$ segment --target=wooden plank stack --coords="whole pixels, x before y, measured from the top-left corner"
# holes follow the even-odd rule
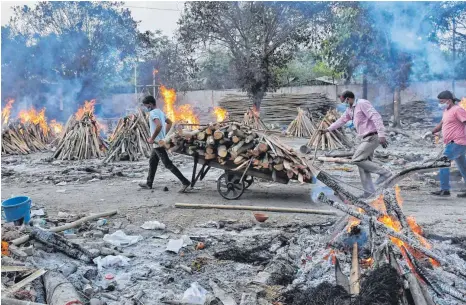
[[[257,113],[251,109],[248,109],[246,113],[244,115],[242,123],[246,126],[250,127],[257,130],[266,130],[268,129]]]
[[[140,110],[136,113],[120,119],[110,139],[110,146],[107,155],[104,160],[104,162],[125,160],[133,161],[138,160],[141,156],[150,157],[151,147],[147,140],[150,136],[148,115]]]
[[[285,179],[296,179],[303,183],[311,181],[312,177],[311,170],[303,160],[297,156],[293,149],[285,145],[277,138],[236,122],[223,122],[221,123],[211,124],[204,128],[199,130],[176,130],[164,139],[159,141],[159,145],[176,152],[191,155],[197,154],[201,156],[206,160],[213,160],[222,165],[232,165],[237,166],[233,169],[239,171],[251,168],[258,170],[270,175],[273,180],[277,177],[285,177]]]
[[[309,117],[306,115],[305,111],[298,107],[297,109],[298,113],[297,117],[291,122],[286,131],[286,134],[297,137],[309,137],[313,134],[314,134],[316,128]]]
[[[64,131],[60,138],[55,152],[52,158],[63,160],[78,160],[103,157],[105,154],[106,146],[99,134],[99,126],[93,113],[90,111],[84,113],[80,119],[76,119],[75,115],[71,115],[65,126]]]
[[[264,98],[261,105],[261,117],[264,123],[276,125],[287,125],[297,116],[296,107],[309,111],[312,115],[317,114],[324,114],[331,108],[335,108],[335,102],[329,99],[325,94],[319,93],[300,94],[284,93],[280,94],[274,93],[269,93]],[[243,119],[244,110],[252,107],[252,103],[250,99],[246,94],[242,95],[238,94],[228,94],[219,101],[219,106],[228,110],[230,119],[239,121]]]
[[[45,135],[40,126],[32,123],[26,123],[14,122],[16,123],[9,124],[7,128],[2,131],[2,154],[28,154],[32,152],[40,151],[46,149],[46,144],[50,142],[51,135],[49,130]]]
[[[321,119],[320,123],[314,125],[315,129],[310,139],[307,144],[308,147],[324,150],[331,150],[335,149],[348,148],[353,146],[352,142],[346,137],[345,133],[341,130],[337,130],[330,132],[326,133],[322,133],[318,130],[328,128],[331,124],[337,120],[339,116],[338,112],[334,109],[327,111],[325,116]]]

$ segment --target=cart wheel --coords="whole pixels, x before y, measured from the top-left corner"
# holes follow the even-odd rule
[[[253,176],[246,176],[243,180],[245,184],[245,189],[247,189],[253,184],[254,180]]]
[[[224,198],[230,200],[238,199],[243,193],[245,188],[245,184],[243,180],[240,184],[241,177],[231,173],[223,173],[219,178],[217,182],[217,189],[220,195]]]

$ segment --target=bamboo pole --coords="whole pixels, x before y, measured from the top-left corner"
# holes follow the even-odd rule
[[[59,232],[72,228],[73,228],[85,222],[96,219],[102,217],[112,216],[113,215],[118,213],[117,209],[112,211],[106,212],[105,212],[87,216],[73,222],[61,226],[50,228],[52,229],[46,230],[55,233]],[[13,244],[17,246],[28,241],[30,237],[29,235],[25,235],[25,236],[20,237],[12,241],[12,245]]]
[[[175,203],[175,207],[178,208],[206,209],[214,209],[237,210],[241,210],[264,211],[276,212],[291,213],[298,213],[311,214],[332,215],[337,215],[337,213],[333,211],[320,210],[310,209],[290,208],[276,207],[252,206],[223,205],[207,204],[199,204],[179,203]]]

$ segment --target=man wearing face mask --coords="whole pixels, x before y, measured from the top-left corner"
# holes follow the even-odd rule
[[[154,179],[158,165],[160,159],[165,167],[169,170],[181,181],[183,185],[179,192],[185,192],[191,183],[170,160],[164,147],[161,147],[157,144],[159,140],[163,139],[172,127],[172,122],[161,110],[156,107],[156,99],[152,96],[146,96],[142,102],[143,106],[149,111],[149,115],[150,131],[151,137],[147,139],[147,142],[153,146],[149,162],[150,167],[146,183],[140,183],[139,186],[145,189],[152,189]]]
[[[444,152],[444,156],[450,160],[455,161],[460,172],[466,183],[466,111],[454,103],[460,101],[449,91],[443,91],[438,95],[439,105],[444,110],[441,122],[432,130],[431,134],[434,134],[440,131],[442,131],[445,146]],[[439,173],[440,179],[440,191],[430,193],[437,196],[450,196],[449,168],[442,168]],[[456,197],[466,198],[466,192],[462,192]]]
[[[344,114],[334,123],[322,132],[327,132],[335,130],[339,128],[349,121],[353,120],[353,125],[362,141],[356,149],[352,159],[359,168],[360,177],[364,190],[364,194],[360,197],[365,198],[369,197],[376,191],[370,173],[379,174],[376,184],[381,184],[393,175],[389,170],[385,169],[372,161],[373,155],[376,148],[380,145],[385,148],[389,145],[385,137],[385,130],[381,116],[368,100],[360,99],[355,99],[354,93],[350,91],[345,91],[339,97],[341,102],[346,104],[347,108]]]

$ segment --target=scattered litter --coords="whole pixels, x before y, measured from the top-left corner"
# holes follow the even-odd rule
[[[57,217],[60,218],[67,218],[71,216],[71,214],[64,212],[58,212]]]
[[[206,302],[207,291],[201,286],[196,282],[195,282],[193,283],[192,283],[190,288],[189,288],[184,292],[183,297],[181,301],[181,303],[190,304],[195,304],[202,305]]]
[[[168,239],[169,237],[169,235],[167,234],[162,234],[164,235],[154,236],[153,237],[153,238],[164,239]]]
[[[130,283],[131,279],[131,274],[129,273],[121,273],[123,274],[118,274],[115,278],[115,280],[117,284],[118,289],[122,290],[123,289]]]
[[[61,189],[56,191],[58,193],[65,193],[66,191],[66,189]]]
[[[40,216],[44,216],[45,214],[44,210],[42,209],[38,209],[40,210],[32,210],[30,211],[30,215],[31,217]]]
[[[197,250],[201,250],[205,248],[205,244],[202,242],[198,242],[198,244],[197,244],[195,249]]]
[[[193,241],[186,235],[184,235],[181,237],[183,241],[183,247],[188,246],[189,246],[193,245]]]
[[[209,283],[214,293],[215,297],[216,297],[225,305],[237,305],[233,297],[228,294],[215,283],[214,281],[210,280]]]
[[[104,219],[99,219],[96,223],[97,226],[99,227],[104,225],[107,224],[107,220],[103,218]]]
[[[120,255],[116,256],[110,255],[107,256],[102,258],[101,256],[97,257],[92,261],[98,266],[98,270],[102,270],[103,268],[127,266],[130,259],[124,256]]]
[[[104,241],[118,247],[125,247],[136,243],[141,240],[142,240],[142,236],[134,236],[126,235],[123,231],[119,230],[111,234],[106,234],[103,238]]]
[[[157,221],[147,221],[140,227],[147,230],[155,230],[160,229],[158,230],[163,230],[166,228],[165,224],[161,223]]]
[[[56,184],[58,186],[63,186],[67,185],[67,182],[65,181],[63,181]]]
[[[183,243],[184,243],[183,239],[179,239],[175,240],[174,239],[170,239],[168,242],[167,246],[166,251],[175,252],[173,253],[178,253],[181,248],[183,247]]]

